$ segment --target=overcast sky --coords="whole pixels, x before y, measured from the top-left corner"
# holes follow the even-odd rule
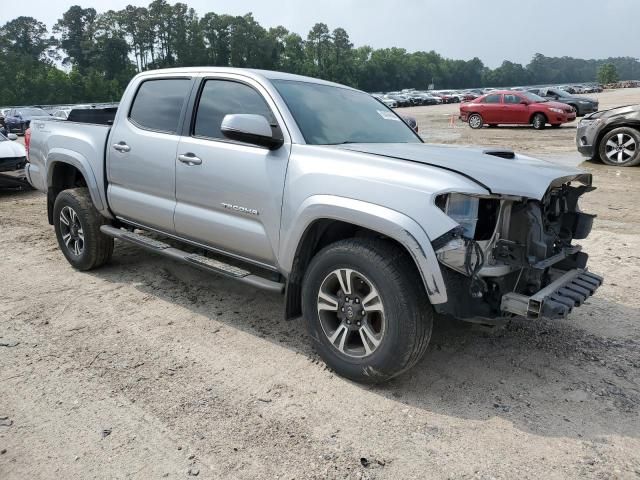
[[[202,14],[208,11],[238,15],[252,12],[261,25],[267,27],[281,25],[305,37],[314,23],[323,21],[332,29],[339,26],[345,28],[356,46],[368,44],[376,48],[396,46],[410,50],[434,50],[446,57],[468,59],[477,56],[490,67],[498,66],[505,59],[526,64],[537,51],[549,56],[572,56],[582,58],[605,58],[611,56],[625,56],[640,57],[640,0],[311,0],[187,0],[187,4]],[[95,8],[98,12],[122,8],[129,4],[148,5],[150,1],[122,0],[26,0],[22,1],[5,1],[0,8],[0,25],[17,16],[33,16],[51,26],[72,4]]]

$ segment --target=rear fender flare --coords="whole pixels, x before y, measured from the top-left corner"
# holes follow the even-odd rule
[[[96,209],[102,213],[106,210],[106,202],[101,194],[101,190],[98,184],[94,173],[89,162],[81,155],[74,151],[60,148],[54,148],[49,153],[46,161],[47,167],[47,189],[51,188],[53,183],[53,175],[56,165],[61,163],[70,165],[76,168],[83,176],[87,185],[91,198]]]

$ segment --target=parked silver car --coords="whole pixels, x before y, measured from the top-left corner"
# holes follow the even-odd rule
[[[394,112],[364,92],[325,81],[276,72],[206,67],[150,71],[135,76],[125,92],[120,107],[110,120],[98,111],[88,111],[87,123],[34,120],[28,179],[47,195],[48,215],[63,253],[72,266],[82,271],[97,268],[112,258],[115,238],[254,287],[285,293],[285,317],[305,317],[313,344],[326,363],[341,375],[362,382],[383,382],[413,367],[427,349],[435,314],[491,323],[519,314],[533,319],[564,317],[593,293],[603,280],[586,269],[587,257],[573,241],[587,237],[594,217],[578,210],[578,197],[591,190],[591,174],[497,149],[471,149],[428,145]],[[133,230],[156,232],[153,238]]]

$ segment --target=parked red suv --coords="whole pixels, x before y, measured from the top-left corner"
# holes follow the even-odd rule
[[[486,124],[490,126],[496,126],[500,124],[529,124],[539,130],[545,128],[546,124],[551,124],[552,127],[558,127],[562,124],[575,120],[576,114],[573,108],[565,104],[547,100],[537,95],[527,92],[504,90],[506,91],[493,91],[468,103],[460,104],[460,119],[468,123],[471,128],[477,129]]]

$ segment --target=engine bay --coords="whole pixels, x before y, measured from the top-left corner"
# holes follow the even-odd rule
[[[442,264],[448,287],[457,293],[449,298],[469,298],[467,302],[449,302],[435,307],[440,311],[462,319],[475,318],[495,319],[510,315],[509,306],[505,309],[503,297],[508,294],[516,294],[525,297],[533,296],[561,278],[566,272],[574,270],[585,271],[588,257],[574,241],[586,238],[590,233],[595,216],[580,211],[579,198],[585,193],[595,189],[590,185],[573,186],[568,182],[551,188],[542,200],[501,196],[474,197],[458,194],[445,194],[436,198],[436,205],[460,225],[434,243],[439,260]]]

